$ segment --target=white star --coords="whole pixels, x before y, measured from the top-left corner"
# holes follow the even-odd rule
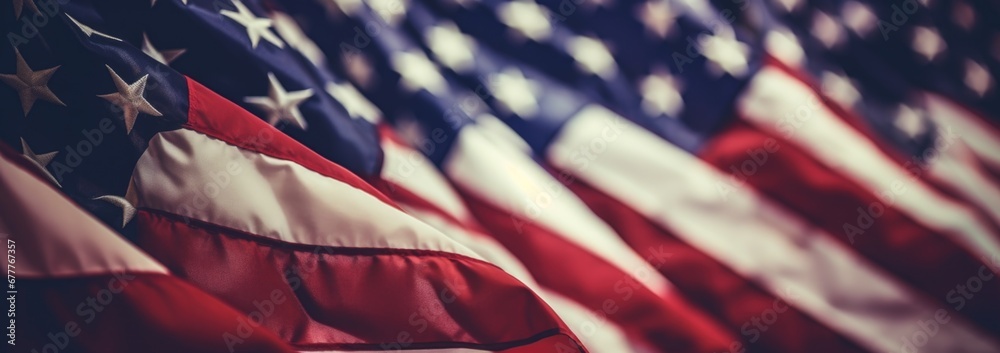
[[[61,185],[47,169],[46,167],[54,158],[58,153],[58,151],[48,152],[50,153],[37,154],[31,149],[25,140],[21,137],[23,156],[25,157],[47,176],[55,185],[61,187]]]
[[[714,71],[716,75],[721,75],[725,72],[734,77],[741,77],[747,73],[748,69],[747,55],[749,54],[750,50],[749,46],[736,40],[734,35],[731,30],[722,29],[719,34],[711,35],[702,35],[699,37],[702,48],[703,55],[709,60],[709,68]]]
[[[375,75],[375,71],[367,55],[362,50],[353,54],[347,50],[340,53],[341,61],[345,72],[352,82],[361,87],[371,87],[374,82]]]
[[[589,37],[581,36],[575,36],[568,41],[567,46],[569,52],[576,61],[578,68],[583,71],[595,74],[603,78],[608,79],[612,78],[617,72],[617,66],[613,57],[604,44],[600,41]]]
[[[425,89],[430,92],[437,95],[444,95],[447,91],[447,84],[445,79],[441,75],[437,67],[427,59],[425,55],[418,52],[402,51],[396,53],[392,58],[391,63],[393,67],[401,76],[401,83],[405,89],[411,92],[417,92],[421,89]]]
[[[649,0],[636,7],[636,15],[645,27],[646,31],[656,36],[661,39],[665,39],[669,34],[674,25],[677,15],[667,0]]]
[[[860,37],[864,38],[875,29],[878,20],[871,8],[856,1],[847,1],[841,9],[841,15],[844,25],[849,28]]]
[[[396,26],[405,15],[407,10],[407,0],[367,0],[371,10],[375,12],[383,21],[391,26]]]
[[[33,0],[13,0],[13,5],[15,14],[15,18],[20,18],[25,2],[27,2],[28,7],[35,11],[34,12],[38,13],[40,12]]]
[[[993,86],[993,79],[987,69],[977,62],[968,58],[965,63],[965,69],[964,82],[968,88],[969,88],[982,98]]]
[[[810,33],[828,49],[832,49],[844,42],[846,35],[840,22],[836,20],[823,11],[816,11],[813,15]]]
[[[48,81],[60,66],[56,66],[51,68],[37,71],[33,71],[28,65],[17,49],[15,49],[16,61],[16,74],[0,74],[0,81],[2,81],[16,90],[19,96],[23,112],[26,117],[36,100],[40,98],[53,103],[66,106],[47,86]]]
[[[271,29],[272,20],[267,18],[262,18],[256,17],[240,0],[232,0],[238,12],[227,10],[221,10],[221,14],[233,20],[244,27],[250,40],[252,48],[256,48],[261,38],[280,48],[284,48],[284,43]]]
[[[827,71],[824,71],[821,76],[821,89],[823,94],[845,107],[849,108],[853,108],[860,99],[861,95],[849,78],[842,75]]]
[[[497,99],[510,113],[514,113],[524,119],[530,119],[536,114],[539,108],[535,96],[541,89],[538,84],[524,77],[522,72],[515,67],[508,67],[494,77],[492,84],[492,93]]]
[[[774,2],[778,4],[786,13],[790,13],[795,11],[801,6],[802,0],[774,0]]]
[[[362,95],[353,85],[348,82],[341,84],[333,82],[328,82],[326,86],[326,91],[335,99],[344,106],[352,118],[363,118],[372,123],[378,123],[381,119],[381,111]]]
[[[947,47],[944,41],[940,36],[937,30],[931,28],[920,26],[914,27],[911,45],[914,51],[926,58],[928,62],[934,61]]]
[[[364,0],[333,0],[333,3],[337,6],[334,6],[343,13],[348,15],[355,16],[361,14],[360,10],[364,9]]]
[[[770,31],[765,38],[765,44],[768,52],[776,58],[788,65],[794,67],[800,67],[805,60],[805,53],[801,46],[796,35],[788,29],[784,27],[779,27]]]
[[[522,36],[529,38],[537,42],[547,39],[551,34],[552,29],[547,11],[532,0],[515,0],[517,1],[503,2],[497,9],[497,15],[501,21]]]
[[[926,122],[917,111],[902,103],[898,109],[892,125],[905,134],[911,139],[918,137],[924,133],[927,129]]]
[[[68,14],[65,16],[72,21],[88,38],[92,37],[95,33],[99,36],[118,41],[122,41],[121,39],[111,36],[95,30],[90,27],[83,24],[72,17]]]
[[[129,201],[122,197],[113,195],[103,195],[105,196],[100,196],[93,199],[94,200],[104,201],[109,203],[122,209],[122,227],[124,228],[135,215],[137,211],[136,207],[132,205]]]
[[[284,39],[286,44],[298,51],[316,66],[323,67],[327,65],[327,60],[321,49],[305,34],[292,17],[282,12],[274,12],[270,15],[273,21],[273,26],[277,33]]]
[[[642,79],[639,89],[642,96],[641,107],[646,114],[652,117],[659,117],[664,115],[676,118],[682,112],[684,105],[680,92],[682,88],[682,84],[665,70],[661,69],[654,69],[651,74]]]
[[[307,129],[307,124],[298,107],[301,103],[313,96],[312,89],[306,89],[297,91],[289,92],[284,89],[273,73],[268,73],[269,85],[268,96],[245,97],[244,101],[248,103],[253,104],[266,112],[266,119],[272,125],[276,125],[281,121],[286,121],[302,129]]]
[[[185,52],[187,49],[180,49],[160,51],[153,46],[146,33],[143,33],[142,51],[154,59],[163,64],[168,65],[174,60]]]
[[[129,84],[124,81],[111,67],[106,65],[109,72],[116,87],[117,92],[97,96],[105,99],[119,107],[122,111],[126,126],[126,132],[129,134],[133,127],[139,112],[155,116],[161,116],[163,115],[147,101],[144,96],[144,92],[149,74],[145,75],[133,83]]]
[[[462,72],[471,69],[475,58],[474,53],[476,46],[476,42],[471,38],[460,31],[454,24],[449,22],[444,24],[433,26],[425,32],[425,37],[430,48],[436,58],[446,66],[457,72]]]

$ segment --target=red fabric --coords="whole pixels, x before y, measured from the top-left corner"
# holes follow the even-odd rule
[[[550,231],[529,221],[517,220],[509,213],[498,208],[466,191],[459,188],[471,211],[498,241],[514,254],[531,272],[538,283],[577,302],[622,327],[626,334],[648,343],[663,352],[719,352],[728,351],[728,346],[734,339],[732,335],[703,313],[696,310],[681,297],[671,295],[663,298],[636,282],[632,276],[586,250]]]
[[[739,341],[748,352],[865,352],[851,341],[830,330],[807,315],[789,305],[784,312],[777,314],[776,320],[769,326],[760,321],[767,331],[761,330],[753,321],[754,317],[760,318],[769,310],[774,310],[776,301],[780,310],[786,304],[709,256],[685,243],[666,230],[653,223],[633,209],[579,180],[574,180],[566,185],[596,213],[617,231],[630,246],[640,252],[652,249],[672,254],[666,261],[651,263],[698,307],[705,308],[733,332],[739,333]],[[725,352],[740,350],[734,349]]]
[[[872,193],[818,162],[789,142],[754,128],[740,121],[736,121],[708,143],[700,153],[700,158],[721,170],[732,174],[731,165],[739,169],[742,163],[754,160],[747,154],[747,150],[763,150],[771,138],[781,148],[767,155],[767,160],[756,167],[756,172],[745,177],[745,182],[771,199],[793,210],[864,256],[920,290],[943,307],[952,308],[953,303],[947,303],[946,295],[967,278],[975,275],[984,264],[944,236],[921,225],[898,210],[883,203]],[[959,314],[968,317],[981,326],[995,333],[1000,333],[1000,308],[989,301],[969,300]],[[859,216],[867,226],[866,219],[857,211],[860,206],[867,215],[872,213],[867,209],[874,203],[885,206],[881,217],[872,217],[869,228],[860,228]],[[982,290],[984,297],[1000,297],[1000,281],[986,281]],[[852,225],[864,233],[849,237],[844,224]],[[744,177],[743,171],[737,176]]]
[[[515,352],[562,352],[556,346],[577,348],[574,338],[547,306],[525,286],[491,264],[448,253],[420,250],[324,247],[287,243],[195,221],[185,224],[180,218],[154,211],[140,210],[137,216],[140,237],[137,243],[179,276],[188,280],[240,310],[250,313],[256,310],[254,302],[265,300],[276,291],[289,300],[275,307],[273,314],[265,318],[263,325],[298,349],[347,349],[351,350],[418,349],[461,347],[495,350],[511,349]]]
[[[165,274],[128,273],[124,274],[50,279],[19,279],[16,352],[102,352],[106,353],[159,352],[169,353],[182,352],[294,352],[266,329],[254,328],[247,318],[218,300],[175,278]],[[242,322],[245,328],[239,329]]]

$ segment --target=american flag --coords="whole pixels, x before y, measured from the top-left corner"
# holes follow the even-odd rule
[[[472,352],[1000,352],[1000,91],[1000,4],[985,0],[14,0],[0,9],[8,43],[0,46],[0,230],[8,249],[6,349],[17,352],[335,352],[358,351]]]

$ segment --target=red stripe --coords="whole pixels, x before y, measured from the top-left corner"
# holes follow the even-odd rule
[[[171,276],[159,274],[120,274],[54,279],[18,280],[19,291],[23,294],[17,296],[17,351],[30,352],[216,352],[247,352],[294,352],[267,329],[239,330],[240,322],[252,328],[247,318],[218,300]]]
[[[771,325],[761,319],[768,311],[784,308],[784,302],[744,278],[716,260],[686,243],[626,205],[603,193],[580,180],[573,180],[567,186],[587,204],[597,214],[617,231],[630,246],[638,251],[657,249],[671,254],[667,262],[654,263],[662,274],[666,277],[698,307],[703,308],[719,319],[726,327],[739,334],[739,341],[749,352],[862,352],[866,351],[847,339],[830,330],[812,318],[792,307],[776,315],[776,320]],[[758,320],[766,331],[756,325],[754,318]]]
[[[942,308],[953,308],[953,303],[947,302],[948,293],[977,273],[984,264],[946,237],[923,226],[898,210],[883,204],[876,195],[818,162],[786,140],[759,130],[741,121],[735,121],[706,145],[700,154],[700,158],[726,172],[745,179],[748,184],[789,209],[796,210],[800,215],[858,252],[940,303]],[[968,304],[959,312],[993,333],[1000,333],[1000,308],[985,298],[1000,298],[1000,281],[987,281],[979,294],[984,300],[964,300]],[[870,215],[868,208],[873,204],[886,206],[880,217],[872,218],[868,229],[860,226],[869,224],[857,208]],[[845,224],[851,225],[864,232],[852,237],[845,231]],[[733,172],[733,165],[738,171],[745,162],[747,171],[756,170],[748,176],[742,171]],[[747,151],[753,151],[758,158],[767,157],[762,163],[755,162]],[[774,153],[765,153],[766,146],[780,146]]]
[[[693,309],[684,299],[673,295],[663,298],[636,282],[632,276],[586,250],[556,234],[530,221],[515,220],[511,214],[496,207],[459,187],[459,193],[465,198],[470,210],[500,243],[512,252],[530,271],[539,284],[565,296],[619,325],[629,335],[644,341],[664,352],[719,352],[728,351],[728,346],[733,340],[732,336],[704,314]]]
[[[494,350],[517,348],[517,352],[558,352],[557,347],[577,349],[572,335],[541,300],[522,284],[491,264],[454,255],[448,256],[433,252],[392,249],[353,249],[307,246],[269,241],[265,238],[195,221],[185,224],[176,217],[155,211],[140,210],[137,216],[139,232],[138,244],[179,276],[188,280],[240,310],[249,313],[257,310],[254,303],[268,298],[276,291],[290,300],[275,307],[273,314],[265,318],[263,325],[299,349],[340,349],[363,350],[451,348],[459,347]]]

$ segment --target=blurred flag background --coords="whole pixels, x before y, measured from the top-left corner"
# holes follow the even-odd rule
[[[356,351],[473,352],[1000,352],[1000,92],[1000,3],[984,0],[14,0],[0,9],[7,43],[0,45],[0,228],[7,244],[7,347],[16,352],[333,352]]]

